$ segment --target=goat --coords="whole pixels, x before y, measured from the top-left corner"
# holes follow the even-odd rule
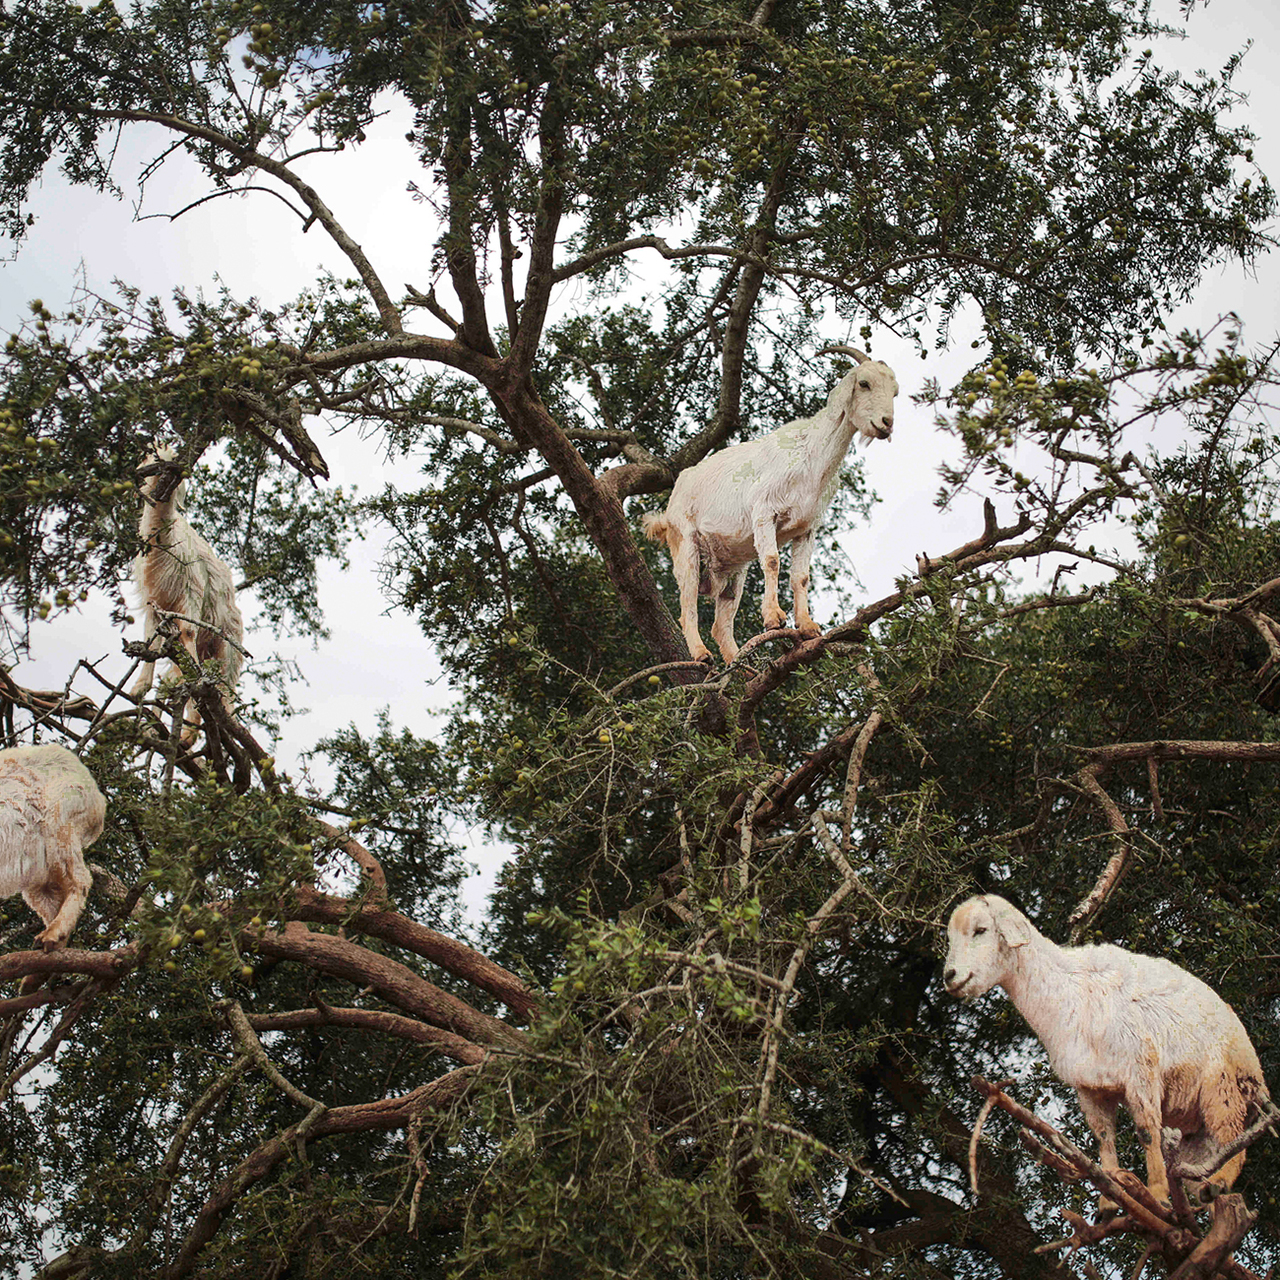
[[[797,628],[806,639],[821,634],[808,609],[809,570],[816,526],[834,494],[841,465],[856,432],[866,439],[890,439],[893,426],[893,400],[899,388],[891,368],[853,348],[840,346],[819,351],[850,353],[859,364],[839,381],[818,414],[791,422],[767,435],[723,449],[678,474],[665,513],[646,513],[642,522],[647,538],[667,544],[680,594],[681,626],[692,659],[711,660],[698,628],[697,609],[700,594],[716,597],[712,634],[726,663],[738,654],[733,627],[750,562],[758,558],[764,573],[763,623],[766,630],[785,627],[787,617],[778,599],[779,547],[792,544],[791,582]]]
[[[1182,1151],[1194,1151],[1209,1139],[1221,1146],[1242,1135],[1250,1106],[1263,1106],[1270,1100],[1257,1054],[1233,1009],[1202,981],[1168,960],[1131,952],[1109,944],[1062,948],[1043,936],[1020,911],[998,895],[983,895],[963,901],[951,915],[943,977],[948,992],[962,999],[977,996],[999,983],[1044,1045],[1053,1071],[1076,1090],[1085,1119],[1099,1142],[1101,1168],[1116,1172],[1115,1115],[1121,1101],[1132,1116],[1146,1156],[1148,1188],[1158,1201],[1169,1201],[1168,1175],[1161,1146],[1162,1125],[1182,1130]],[[1212,1176],[1227,1189],[1233,1184],[1246,1159],[1242,1150]]]
[[[162,471],[146,476],[140,487],[144,504],[138,528],[144,548],[134,561],[133,576],[141,596],[148,644],[157,632],[157,610],[184,616],[177,620],[179,640],[196,663],[213,660],[223,687],[224,706],[235,687],[242,665],[243,620],[236,602],[233,574],[206,540],[195,531],[184,516],[185,480],[180,481],[165,500],[155,498]],[[153,686],[155,662],[146,662],[130,696],[139,699]],[[202,718],[190,699],[183,713],[188,725],[183,736],[184,743],[192,741]],[[141,467],[174,460],[175,450],[164,447],[147,456]]]
[[[39,914],[46,928],[35,938],[47,951],[65,946],[78,921],[93,882],[84,861],[83,852],[103,831],[106,802],[90,773],[69,749],[52,744],[0,750],[0,898],[20,892],[29,906]]]

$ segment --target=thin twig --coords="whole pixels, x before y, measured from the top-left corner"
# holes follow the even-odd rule
[[[977,1169],[977,1157],[979,1141],[987,1119],[996,1104],[996,1095],[989,1095],[980,1110],[972,1131],[969,1146],[969,1167],[971,1191],[976,1200],[979,1193],[979,1187]],[[1014,1082],[1010,1077],[997,1083],[996,1088],[1001,1089]]]

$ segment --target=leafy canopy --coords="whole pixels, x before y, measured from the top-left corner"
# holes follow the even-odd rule
[[[110,197],[139,194],[116,164],[121,135],[154,140],[154,168],[180,156],[201,179],[187,204],[276,197],[347,260],[294,299],[241,299],[179,280],[167,298],[83,284],[64,308],[37,298],[6,344],[0,379],[0,596],[10,657],[22,656],[33,618],[63,626],[98,591],[127,619],[124,583],[138,546],[136,466],[157,439],[175,442],[198,526],[255,605],[260,656],[283,630],[324,636],[316,572],[372,520],[387,534],[381,586],[438,651],[453,697],[437,722],[351,725],[302,750],[279,730],[291,673],[255,700],[159,637],[178,670],[146,699],[94,650],[54,693],[0,671],[6,741],[65,740],[81,753],[110,800],[90,903],[67,953],[32,952],[33,914],[9,901],[0,976],[33,981],[0,1001],[0,1217],[9,1243],[0,1275],[718,1276],[1081,1275],[1076,1259],[1036,1252],[1087,1199],[990,1127],[976,1208],[966,1187],[973,1072],[1019,1073],[1015,1092],[1086,1142],[1076,1110],[1006,1001],[957,1005],[936,982],[940,928],[958,896],[998,888],[1056,937],[1103,938],[1177,957],[1234,1002],[1275,1079],[1278,563],[1271,353],[1248,350],[1235,323],[1170,336],[1165,318],[1214,265],[1264,253],[1274,196],[1233,116],[1233,71],[1184,79],[1158,66],[1147,9],[1125,0],[861,4],[824,0],[326,5],[218,0],[116,6],[0,0],[0,218],[19,251],[49,167]],[[954,388],[926,381],[917,399],[949,450],[938,500],[985,508],[969,542],[928,551],[882,600],[860,599],[828,547],[816,560],[841,620],[816,639],[785,630],[753,639],[728,671],[688,661],[667,563],[638,538],[636,515],[709,451],[816,409],[843,366],[812,354],[833,339],[881,350],[891,335],[920,351],[972,340],[976,363]],[[404,183],[436,219],[415,281],[387,283],[388,245],[358,243],[343,222],[344,156],[401,125]],[[1275,1155],[1260,1143],[1240,1184],[1261,1220],[1235,1252],[1242,1266],[1273,1265]],[[486,918],[470,927],[460,905],[468,827],[511,850]],[[325,431],[346,428],[386,458],[387,484],[359,501],[329,472]],[[833,535],[875,509],[852,459],[831,510]],[[1129,1275],[1142,1245],[1112,1234],[1090,1246],[1091,1267]],[[190,694],[205,718],[193,750],[176,720]],[[290,253],[287,239],[227,251]]]

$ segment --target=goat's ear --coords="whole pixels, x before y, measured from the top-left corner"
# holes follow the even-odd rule
[[[828,409],[833,412],[836,418],[837,424],[842,424],[849,413],[855,399],[856,385],[855,371],[848,374],[833,386],[828,396],[827,405]]]
[[[1032,938],[1032,927],[1025,916],[1004,899],[996,897],[987,897],[987,904],[992,913],[993,920],[1002,939],[1009,948],[1014,949],[1030,944]]]

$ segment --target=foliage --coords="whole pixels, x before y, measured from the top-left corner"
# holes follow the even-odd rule
[[[151,698],[87,660],[52,694],[0,670],[5,739],[75,743],[110,800],[91,900],[70,949],[51,959],[29,949],[32,913],[8,902],[0,978],[31,980],[1,1000],[0,1276],[742,1276],[1070,1276],[1084,1265],[1035,1251],[1089,1202],[990,1125],[976,1202],[966,1187],[973,1073],[1017,1076],[1015,1092],[1087,1146],[1074,1105],[1005,1001],[957,1005],[936,982],[941,925],[964,893],[1000,889],[1056,937],[1100,938],[1175,956],[1232,1000],[1277,1079],[1276,711],[1280,705],[1273,351],[1250,352],[1235,322],[1171,336],[1165,317],[1214,264],[1265,252],[1273,195],[1232,115],[1232,71],[1185,80],[1155,65],[1146,10],[1126,0],[845,5],[835,0],[329,4],[0,2],[0,218],[20,246],[34,183],[55,163],[71,181],[117,195],[116,136],[131,129],[194,162],[201,200],[272,193],[346,256],[350,278],[325,276],[292,301],[79,285],[65,309],[37,300],[6,344],[0,384],[0,599],[15,660],[34,617],[59,621],[100,592],[124,623],[138,509],[136,466],[158,438],[176,442],[194,523],[230,563],[263,631],[325,637],[316,572],[372,520],[388,535],[381,586],[439,654],[452,697],[438,724],[353,724],[310,747],[300,782],[259,736],[282,707],[223,697],[171,642],[180,672]],[[816,408],[841,367],[809,354],[835,338],[950,343],[953,330],[973,339],[976,364],[953,388],[928,381],[917,398],[953,449],[938,500],[985,511],[981,529],[871,602],[820,555],[841,620],[815,639],[785,629],[752,639],[729,670],[688,661],[666,559],[638,537],[638,515],[708,451]],[[397,297],[327,201],[389,105],[410,119],[403,178],[438,222],[419,280]],[[359,501],[330,474],[318,420],[385,451],[387,485]],[[1259,1143],[1239,1184],[1261,1218],[1236,1255],[1252,1269],[1275,1263],[1275,1152]],[[461,903],[466,825],[511,849],[485,920],[469,926]],[[855,460],[831,509],[832,536],[875,511]],[[1100,1273],[1130,1274],[1141,1245],[1111,1236],[1088,1251]],[[190,691],[205,719],[193,750],[173,720]]]

